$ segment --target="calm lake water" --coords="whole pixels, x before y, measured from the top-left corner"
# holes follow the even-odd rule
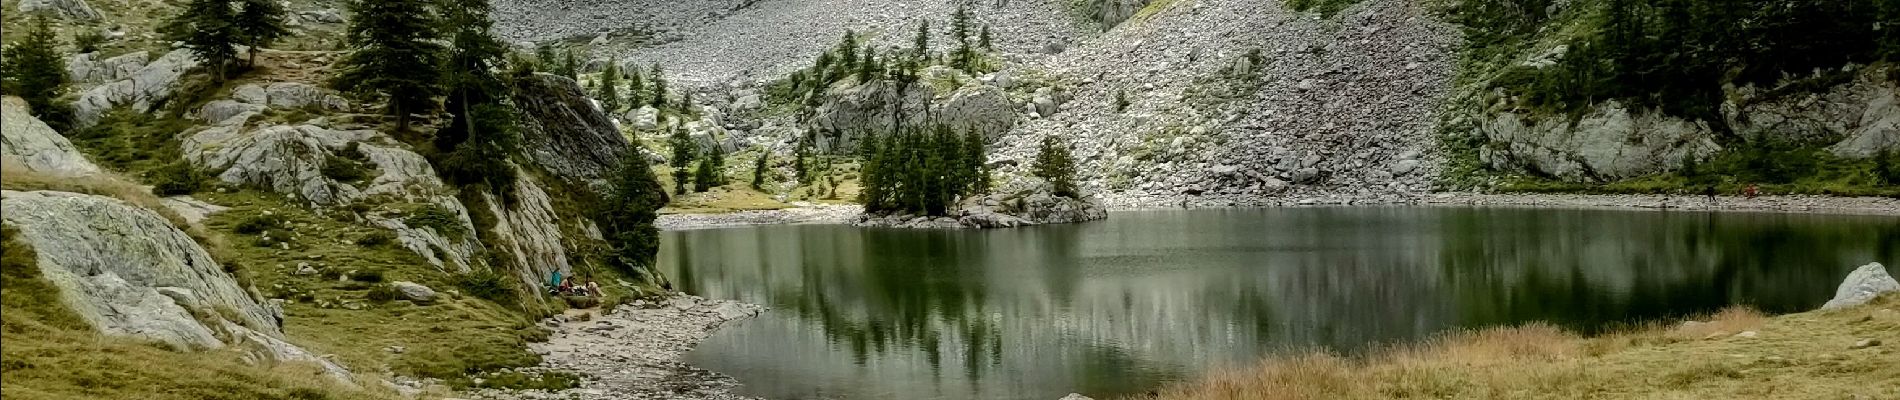
[[[1806,311],[1826,302],[1845,273],[1872,260],[1895,266],[1900,259],[1900,217],[1489,208],[1362,207],[1124,212],[1098,223],[988,231],[918,231],[818,225],[667,232],[659,258],[665,272],[687,293],[767,305],[773,310],[717,333],[687,357],[690,363],[738,378],[743,394],[779,399],[1055,399],[1072,391],[1099,397],[1145,392],[1171,380],[1189,379],[1209,367],[1253,362],[1263,355],[1318,347],[1351,354],[1377,344],[1415,340],[1453,328],[1545,321],[1586,332],[1626,323],[1671,318],[1742,303],[1776,313]]]

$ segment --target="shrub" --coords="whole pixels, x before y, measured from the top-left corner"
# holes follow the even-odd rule
[[[150,180],[153,185],[152,191],[154,195],[163,196],[188,195],[199,191],[204,188],[207,177],[200,171],[183,161],[174,161],[152,172]]]
[[[414,210],[412,214],[405,219],[405,223],[412,227],[424,227],[431,228],[446,236],[460,236],[463,232],[464,228],[457,213],[436,205],[427,205]]]
[[[286,222],[282,217],[274,215],[256,215],[247,218],[241,221],[234,227],[234,232],[242,234],[258,234],[270,230],[282,229],[286,226]]]
[[[395,241],[395,236],[387,231],[375,231],[358,238],[355,242],[356,245],[368,248],[375,248],[387,245]]]
[[[509,279],[503,275],[492,270],[476,270],[456,277],[456,285],[469,295],[499,303],[507,301],[515,297],[516,290]]]
[[[371,269],[373,270],[362,270],[351,274],[350,279],[361,282],[374,283],[384,282],[384,271]]]
[[[377,303],[384,303],[398,299],[400,295],[399,291],[392,285],[388,284],[376,284],[371,286],[365,295],[368,300]]]
[[[90,53],[99,51],[101,46],[108,40],[103,33],[96,31],[88,31],[88,32],[76,34],[73,40],[75,45],[80,53]]]
[[[326,177],[340,182],[351,183],[360,181],[369,176],[361,164],[356,161],[334,155],[326,156],[324,164],[319,171]]]

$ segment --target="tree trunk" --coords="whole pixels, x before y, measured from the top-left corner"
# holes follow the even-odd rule
[[[404,111],[400,101],[391,98],[389,108],[396,118],[397,123],[396,132],[407,132],[409,125],[409,115]]]

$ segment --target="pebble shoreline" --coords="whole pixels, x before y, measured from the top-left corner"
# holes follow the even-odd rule
[[[669,299],[658,302],[639,301],[616,308],[610,313],[593,312],[584,319],[573,313],[543,321],[553,332],[547,342],[528,345],[532,351],[543,356],[542,364],[523,371],[561,371],[577,373],[584,377],[579,387],[557,391],[531,390],[485,390],[472,393],[476,399],[506,400],[601,399],[607,400],[640,399],[745,400],[753,398],[730,393],[738,384],[733,378],[685,364],[683,356],[719,328],[758,315],[765,307],[729,300],[713,300],[685,294],[677,294]]]

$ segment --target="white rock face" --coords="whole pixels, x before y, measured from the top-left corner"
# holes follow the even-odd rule
[[[419,303],[428,303],[436,300],[437,292],[426,286],[412,282],[402,281],[390,283],[401,295],[404,299]]]
[[[282,340],[282,311],[272,303],[257,301],[198,244],[157,214],[112,198],[61,192],[32,192],[0,191],[0,208],[8,225],[18,227],[23,238],[35,249],[37,264],[48,281],[61,288],[62,301],[92,326],[107,334],[144,337],[184,349],[212,349],[230,345],[253,346],[258,355],[276,361],[307,361],[323,365],[333,378],[348,382],[348,370]],[[194,317],[194,312],[213,320],[207,321]]]
[[[1604,181],[1635,177],[1679,166],[1685,158],[1702,159],[1722,148],[1714,142],[1714,134],[1706,124],[1687,121],[1653,112],[1629,110],[1613,100],[1595,107],[1595,111],[1573,124],[1568,117],[1560,116],[1537,120],[1515,113],[1501,113],[1480,128],[1495,145],[1482,150],[1481,155],[1495,166],[1506,169],[1524,169],[1572,180],[1587,181]]]
[[[87,22],[99,20],[103,18],[102,14],[91,6],[84,0],[20,0],[18,6],[19,12],[28,13],[45,12],[64,19]]]
[[[138,51],[100,60],[96,59],[99,53],[87,53],[74,56],[68,60],[67,71],[70,79],[77,83],[102,83],[124,79],[133,75],[141,69],[148,63],[150,58],[149,53],[142,51]]]
[[[555,270],[571,276],[572,272],[559,223],[561,216],[557,214],[552,205],[552,201],[533,176],[523,172],[515,185],[515,202],[507,208],[502,208],[500,199],[489,193],[483,193],[491,214],[499,216],[492,230],[501,241],[489,245],[514,257],[514,265],[520,266],[517,278],[529,283],[542,282]]]
[[[139,69],[128,77],[106,83],[83,92],[74,104],[76,123],[79,127],[88,127],[96,123],[100,116],[116,105],[123,105],[139,112],[150,112],[156,104],[172,96],[182,76],[189,70],[198,66],[199,62],[185,48],[170,52]]]
[[[16,160],[26,169],[38,172],[74,175],[84,175],[98,173],[100,169],[75,148],[71,142],[40,120],[32,116],[24,100],[10,96],[0,100],[0,152],[8,160]]]
[[[1832,310],[1865,304],[1885,293],[1900,291],[1900,282],[1890,275],[1883,265],[1876,263],[1871,263],[1860,267],[1850,273],[1838,288],[1836,295],[1820,309],[1825,310]]]
[[[1751,140],[1763,137],[1779,137],[1805,142],[1835,143],[1828,149],[1838,156],[1850,158],[1867,158],[1884,152],[1900,150],[1900,87],[1886,80],[1884,71],[1873,68],[1863,68],[1852,80],[1821,92],[1769,97],[1772,92],[1761,88],[1746,87],[1735,90],[1735,97],[1742,99],[1724,105],[1724,117],[1737,134]]]

